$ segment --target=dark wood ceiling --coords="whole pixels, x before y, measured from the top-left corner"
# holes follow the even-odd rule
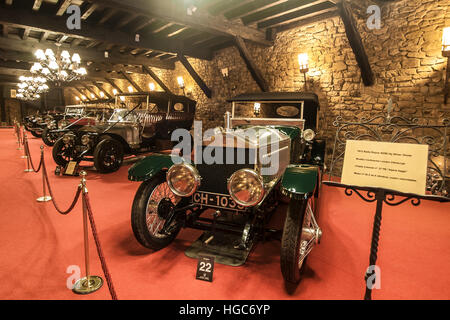
[[[264,46],[271,46],[273,36],[278,30],[288,28],[305,19],[336,12],[336,0],[330,0],[85,0],[0,0],[0,81],[11,81],[29,70],[30,64],[36,60],[32,53],[39,48],[56,48],[56,43],[79,53],[84,61],[89,63],[88,72],[91,81],[112,77],[124,78],[119,71],[144,73],[141,66],[173,69],[176,61],[182,56],[211,60],[215,51],[236,44],[237,38]],[[66,13],[68,7],[73,4],[78,5],[81,10],[81,29],[69,30],[66,23],[70,15]],[[104,58],[107,50],[109,58]]]

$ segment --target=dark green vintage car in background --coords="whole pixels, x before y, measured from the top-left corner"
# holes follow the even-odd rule
[[[271,235],[281,235],[281,272],[287,284],[296,284],[300,281],[302,268],[310,251],[320,240],[322,234],[316,220],[316,210],[320,179],[324,161],[325,143],[315,138],[319,105],[317,95],[308,93],[260,93],[239,95],[231,100],[232,112],[225,112],[225,126],[213,129],[201,139],[194,133],[194,153],[190,158],[173,155],[152,154],[129,168],[129,180],[142,182],[134,198],[131,216],[132,229],[137,240],[145,247],[155,250],[163,249],[174,240],[181,228],[192,228],[206,231],[186,252],[189,257],[197,258],[203,255],[215,256],[215,262],[236,266],[243,264],[257,240],[266,239]],[[267,227],[281,202],[288,203],[283,230],[275,230]]]

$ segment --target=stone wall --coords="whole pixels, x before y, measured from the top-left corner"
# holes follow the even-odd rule
[[[446,62],[441,53],[441,41],[443,26],[450,26],[450,2],[446,0],[402,0],[382,6],[381,29],[369,30],[366,24],[368,16],[366,12],[368,6],[375,3],[365,0],[354,0],[352,7],[364,45],[376,79],[375,86],[365,87],[361,80],[360,71],[346,36],[344,25],[338,16],[278,33],[273,47],[265,48],[256,45],[248,44],[249,50],[267,82],[271,91],[302,91],[304,87],[303,75],[298,70],[297,54],[307,51],[310,59],[310,69],[307,75],[310,89],[319,96],[321,108],[320,115],[320,134],[331,143],[336,129],[332,125],[335,118],[340,115],[346,118],[373,115],[383,110],[391,97],[393,101],[395,113],[408,117],[415,117],[427,119],[432,123],[438,123],[445,117],[450,117],[450,105],[444,105],[444,73]],[[174,77],[182,75],[186,84],[186,90],[198,103],[196,118],[203,121],[203,127],[212,127],[223,124],[223,113],[230,108],[225,99],[243,92],[256,92],[260,91],[247,69],[237,49],[233,47],[216,52],[213,61],[189,60],[194,68],[213,91],[213,99],[208,99],[187,73],[181,64],[177,62]],[[223,79],[220,68],[228,68],[230,75],[228,79]]]
[[[270,91],[302,91],[304,87],[303,75],[298,70],[297,54],[307,51],[310,59],[310,69],[307,75],[309,88],[319,96],[321,108],[320,113],[319,134],[331,143],[336,129],[331,125],[338,115],[348,118],[373,115],[385,109],[389,98],[393,100],[394,112],[410,118],[416,117],[427,120],[434,124],[439,123],[445,117],[450,118],[450,104],[444,105],[444,77],[446,61],[441,54],[441,41],[443,26],[450,26],[450,2],[446,0],[400,0],[382,5],[381,29],[369,30],[366,23],[369,16],[366,12],[368,6],[375,3],[369,0],[352,0],[351,4],[366,51],[375,76],[375,85],[366,88],[361,81],[360,71],[346,36],[344,25],[338,16],[278,33],[273,47],[267,48],[248,43],[248,47],[254,60],[268,83]],[[246,92],[259,92],[259,88],[251,76],[236,48],[230,47],[215,53],[213,60],[207,61],[189,58],[190,63],[213,92],[212,98],[208,99],[178,61],[174,71],[153,69],[174,93],[182,93],[177,84],[176,78],[182,75],[185,82],[187,95],[198,101],[196,119],[202,121],[205,129],[223,124],[223,113],[230,108],[226,100],[235,95]],[[133,79],[146,90],[152,80],[149,76],[133,74]],[[126,92],[129,85],[125,80],[116,80],[117,85]],[[229,68],[229,77],[224,79],[221,74],[221,68]],[[108,92],[113,91],[106,85]]]

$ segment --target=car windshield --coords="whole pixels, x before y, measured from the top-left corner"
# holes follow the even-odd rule
[[[136,113],[133,112],[129,113],[130,110],[126,109],[116,109],[109,120],[109,122],[134,122],[137,120],[137,116]]]
[[[234,118],[270,118],[301,119],[302,102],[256,102],[236,102],[234,109]]]

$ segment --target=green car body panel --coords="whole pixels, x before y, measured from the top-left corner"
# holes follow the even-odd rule
[[[161,154],[155,154],[148,156],[136,163],[129,169],[128,174],[128,179],[132,181],[145,181],[150,179],[163,170],[171,167],[174,163],[171,155]],[[180,162],[182,162],[182,158],[179,158]]]
[[[316,166],[306,165],[291,165],[287,167],[281,181],[281,187],[284,194],[291,195],[299,196],[311,194],[315,191],[318,179],[318,169]]]

